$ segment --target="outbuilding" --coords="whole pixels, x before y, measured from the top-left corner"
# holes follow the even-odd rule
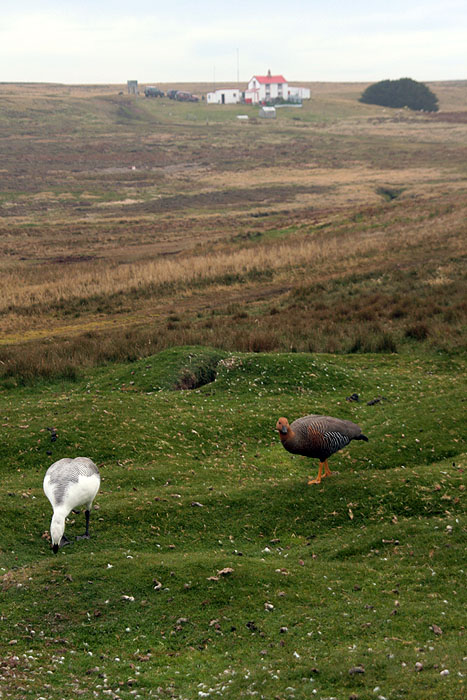
[[[306,87],[293,86],[289,86],[288,91],[289,100],[292,100],[296,99],[301,100],[306,99],[310,99],[311,95],[310,89]]]
[[[228,88],[224,89],[218,89],[214,91],[207,93],[207,104],[235,104],[241,102],[242,98],[242,92],[237,88]]]

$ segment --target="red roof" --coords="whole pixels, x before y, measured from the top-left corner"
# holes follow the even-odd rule
[[[285,83],[287,82],[285,78],[281,75],[271,75],[269,74],[265,76],[257,76],[259,75],[252,76],[261,84],[266,84]]]

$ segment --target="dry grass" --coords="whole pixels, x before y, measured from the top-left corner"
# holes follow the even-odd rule
[[[427,230],[424,222],[415,222],[408,240],[405,227],[395,227],[388,231],[375,230],[351,231],[335,235],[326,231],[311,235],[310,241],[306,230],[285,243],[268,241],[249,248],[186,256],[167,260],[154,260],[125,265],[102,265],[97,262],[87,265],[84,270],[81,264],[68,265],[66,275],[59,277],[48,267],[41,276],[35,269],[29,269],[20,282],[14,272],[5,273],[3,279],[3,291],[0,308],[2,312],[30,307],[53,307],[73,299],[81,299],[96,296],[112,296],[126,292],[130,294],[149,288],[179,287],[183,289],[202,284],[212,284],[225,277],[244,276],[256,271],[276,273],[283,271],[299,271],[305,268],[313,274],[324,268],[338,269],[342,273],[356,257],[383,258],[396,249],[399,257],[423,243],[428,246],[435,240],[439,243],[439,232]],[[450,255],[458,255],[463,251],[462,241],[457,236],[462,210],[445,220],[442,242]]]
[[[364,86],[312,84],[313,99],[301,110],[281,110],[276,123],[237,123],[236,109],[120,97],[116,86],[0,86],[6,104],[2,117],[2,188],[0,192],[1,341],[4,346],[49,337],[74,338],[88,332],[100,336],[87,359],[72,351],[77,364],[111,357],[103,337],[110,333],[118,357],[147,352],[145,348],[186,341],[253,349],[320,349],[346,351],[366,345],[359,334],[365,321],[373,344],[390,347],[419,342],[445,348],[461,346],[465,315],[458,301],[465,229],[465,175],[467,123],[449,118],[466,110],[464,84],[439,84],[439,98],[447,120],[406,112],[359,104],[357,98]],[[293,307],[295,291],[321,283],[324,289],[313,289],[299,317],[269,314],[273,308]],[[427,321],[418,318],[415,301],[427,288],[441,303],[442,311]],[[339,311],[344,290],[353,288],[353,302],[346,314]],[[397,277],[400,270],[417,271],[413,287]],[[398,296],[404,293],[410,313],[398,317]],[[380,302],[368,302],[378,292]],[[182,321],[168,320],[175,312]]]
[[[151,287],[155,289],[175,286],[183,289],[198,285],[212,284],[226,277],[246,276],[256,271],[276,273],[283,271],[299,271],[304,268],[316,273],[324,267],[343,265],[351,258],[363,256],[382,255],[396,245],[401,252],[408,245],[401,233],[384,238],[380,232],[359,232],[356,236],[350,233],[345,236],[322,233],[308,241],[304,233],[293,242],[258,244],[254,249],[244,248],[237,250],[186,256],[170,260],[154,260],[121,266],[102,266],[95,263],[82,270],[79,265],[69,266],[66,275],[57,279],[56,275],[51,277],[49,268],[41,279],[34,270],[29,270],[19,285],[15,273],[5,273],[3,281],[3,291],[0,310],[4,312],[29,307],[53,307],[73,299],[81,299],[96,296],[112,296],[126,292],[131,294]],[[424,231],[417,231],[409,245],[418,244],[420,236],[425,237]]]

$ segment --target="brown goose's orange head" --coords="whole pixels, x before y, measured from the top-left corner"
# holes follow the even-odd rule
[[[283,417],[282,417],[280,418],[279,418],[276,425],[276,429],[278,430],[281,440],[284,440],[288,438],[290,427],[287,418]]]

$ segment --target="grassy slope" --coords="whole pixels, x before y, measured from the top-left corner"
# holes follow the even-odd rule
[[[465,363],[461,358],[370,355],[341,357],[304,354],[238,354],[235,361],[221,352],[188,348],[171,350],[134,363],[93,370],[80,383],[42,384],[2,393],[4,507],[0,519],[1,563],[4,587],[1,619],[2,689],[6,697],[104,697],[108,689],[110,697],[295,697],[459,699],[465,684],[461,671],[464,630],[460,612],[465,601],[462,560],[465,527],[460,500],[466,459],[461,409],[465,396]],[[40,486],[45,469],[54,459],[79,454],[89,455],[101,466],[102,484],[92,516],[92,540],[72,543],[53,557],[46,539],[51,512]],[[322,412],[359,421],[371,442],[355,443],[331,459],[331,467],[341,472],[318,487],[306,486],[307,475],[316,473],[316,464],[285,453],[272,429],[279,414],[291,419],[308,412]],[[193,391],[173,391],[170,387],[191,375],[202,376],[224,355],[216,381]],[[66,531],[69,537],[82,532],[83,515],[72,515]],[[47,426],[56,426],[59,440],[51,444]],[[362,397],[358,404],[344,400],[355,391]],[[210,581],[225,566],[235,571]],[[366,402],[379,395],[387,399],[369,407]],[[365,673],[348,673],[362,663]]]

